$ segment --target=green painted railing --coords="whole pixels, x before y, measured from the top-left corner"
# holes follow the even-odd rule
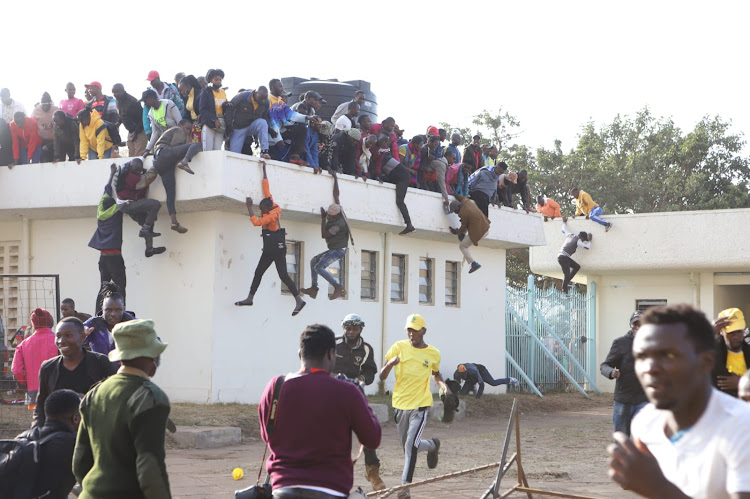
[[[587,396],[587,391],[600,391],[596,385],[595,302],[595,283],[590,283],[585,294],[572,290],[567,294],[554,288],[540,289],[533,283],[531,275],[525,288],[506,287],[506,375],[520,379],[522,390],[534,392],[541,396],[546,392],[557,392],[575,389]]]

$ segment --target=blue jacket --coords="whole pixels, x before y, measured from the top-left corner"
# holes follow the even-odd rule
[[[451,143],[445,148],[445,152],[452,151],[455,155],[455,163],[461,163],[462,159],[462,156],[460,152],[456,146]]]
[[[212,129],[215,128],[215,122],[218,118],[216,111],[214,95],[212,89],[212,85],[209,85],[200,92],[199,105],[200,124],[205,125]]]
[[[84,339],[84,345],[89,344],[91,351],[105,355],[114,349],[114,340],[110,341],[110,336],[105,319],[100,314],[87,320],[84,324],[86,329],[91,328],[95,329]],[[134,320],[136,317],[134,312],[124,311],[121,322]]]
[[[112,196],[111,185],[107,184],[105,188],[97,210],[97,228],[88,245],[93,248],[99,250],[110,250],[122,248],[122,229],[123,215]]]

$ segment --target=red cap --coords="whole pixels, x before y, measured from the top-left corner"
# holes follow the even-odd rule
[[[160,78],[159,72],[155,70],[151,70],[148,74],[146,81],[150,82],[154,80],[155,79]]]
[[[440,136],[439,135],[439,131],[437,128],[437,127],[432,126],[428,128],[428,135]]]
[[[98,87],[101,91],[102,87],[102,84],[96,81],[94,81],[89,84],[84,84],[85,88],[94,87]]]

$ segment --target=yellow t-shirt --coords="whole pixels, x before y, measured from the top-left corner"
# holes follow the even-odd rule
[[[416,348],[412,346],[410,341],[406,339],[394,343],[386,354],[386,361],[398,356],[401,360],[395,367],[396,384],[393,391],[392,400],[392,405],[395,409],[410,410],[433,405],[433,399],[430,387],[430,380],[433,372],[438,372],[440,367],[441,355],[438,349],[430,345],[425,348]]]
[[[736,353],[731,351],[727,351],[727,359],[726,364],[727,370],[731,373],[741,376],[747,371],[747,367],[744,356],[743,352]]]
[[[214,95],[215,105],[216,112],[217,116],[223,115],[223,104],[227,102],[227,96],[225,91],[222,87],[218,90],[212,90]]]

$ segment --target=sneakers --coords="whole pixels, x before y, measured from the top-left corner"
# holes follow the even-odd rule
[[[476,271],[480,268],[481,268],[481,264],[475,261],[476,262],[472,262],[471,267],[468,273],[470,274]]]
[[[366,479],[370,482],[372,486],[374,491],[383,490],[387,487],[379,475],[380,465],[365,465],[366,473]]]
[[[607,223],[606,227],[605,228],[605,232],[609,232],[609,231],[613,226],[613,224],[611,223]]]
[[[153,227],[148,225],[143,225],[140,231],[139,232],[139,237],[144,237],[142,238],[151,237],[158,237],[162,234],[153,232]]]
[[[304,288],[300,289],[301,293],[309,296],[313,299],[316,299],[319,289],[317,286],[312,286],[308,288]]]
[[[509,379],[510,383],[511,383],[516,386],[519,386],[520,383],[519,382],[516,378],[510,377]]]
[[[164,253],[167,249],[164,247],[156,247],[154,248],[145,250],[145,256],[147,257],[151,257],[151,256]]]
[[[301,159],[301,157],[297,154],[292,154],[289,160],[289,163],[296,164],[300,166],[306,167],[309,166],[309,163]]]
[[[406,235],[415,232],[416,229],[412,226],[410,225],[400,232],[399,231],[399,235]]]
[[[174,224],[175,223],[171,224],[171,230],[173,230],[181,234],[188,232],[188,229],[182,226],[178,223]]]
[[[440,440],[437,438],[433,438],[432,440],[435,447],[434,451],[429,451],[427,454],[427,462],[428,468],[433,469],[438,465],[440,444]]]
[[[411,498],[410,493],[408,490],[402,490],[398,492],[397,499],[409,499]]]

